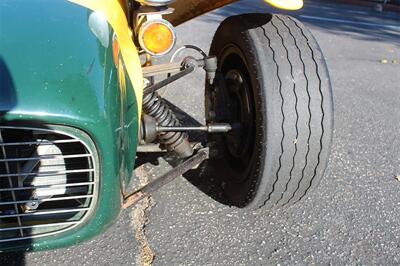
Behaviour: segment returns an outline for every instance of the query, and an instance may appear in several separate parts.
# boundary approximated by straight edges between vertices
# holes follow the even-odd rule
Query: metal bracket
[[[138,33],[138,29],[142,22],[142,18],[144,18],[148,21],[152,20],[161,19],[163,15],[167,15],[173,13],[175,9],[171,8],[168,8],[168,7],[164,5],[160,6],[153,6],[143,5],[138,8],[138,10],[133,13],[134,30],[136,34]]]

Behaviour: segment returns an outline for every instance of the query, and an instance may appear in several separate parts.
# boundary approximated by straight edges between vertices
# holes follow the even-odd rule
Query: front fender
[[[176,10],[171,14],[167,16],[167,17],[170,22],[176,26],[205,13],[224,6],[239,1],[237,0],[175,0],[171,6]],[[303,7],[303,0],[263,0],[267,3],[277,8],[289,10],[297,10]],[[242,0],[242,4],[246,3]]]
[[[22,242],[12,246],[0,246],[3,250],[14,249],[18,246],[32,250],[38,250],[61,247],[77,243],[103,231],[119,214],[121,201],[121,189],[129,180],[132,173],[137,143],[138,123],[141,95],[136,95],[133,83],[140,84],[141,80],[132,82],[124,75],[119,75],[113,59],[112,42],[114,29],[105,16],[107,33],[105,38],[94,34],[88,22],[93,11],[85,7],[66,1],[43,0],[33,1],[1,0],[0,5],[0,71],[3,77],[0,81],[0,123],[13,123],[21,121],[32,123],[44,123],[48,125],[63,125],[81,130],[87,133],[96,145],[100,159],[101,177],[99,196],[95,212],[85,225],[75,228],[70,231],[53,236],[32,240],[28,247]],[[135,69],[140,68],[139,59],[135,58],[133,64]],[[133,73],[140,78],[142,73]],[[131,55],[138,57],[134,50]],[[123,88],[119,84],[127,84]]]

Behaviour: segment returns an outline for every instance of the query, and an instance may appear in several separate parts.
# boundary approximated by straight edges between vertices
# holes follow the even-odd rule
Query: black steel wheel
[[[218,155],[209,162],[216,178],[220,178],[224,195],[232,206],[256,208],[263,206],[269,207],[290,205],[300,200],[314,187],[318,184],[324,173],[328,160],[333,128],[333,106],[332,91],[325,61],[318,45],[309,31],[298,21],[288,16],[260,14],[245,14],[231,17],[222,22],[214,36],[209,53],[218,57],[218,71],[214,84],[206,88],[206,122],[226,122],[232,125],[232,131],[224,135],[209,135],[209,142],[212,148],[218,151]]]

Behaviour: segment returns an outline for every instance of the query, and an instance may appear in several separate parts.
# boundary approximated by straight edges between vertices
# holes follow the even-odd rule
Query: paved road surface
[[[312,1],[307,3],[304,10],[293,14],[310,26],[325,54],[332,79],[336,104],[335,133],[330,163],[325,177],[318,188],[305,201],[286,210],[265,211],[261,210],[246,212],[220,204],[202,192],[184,178],[178,179],[154,195],[153,199],[124,214],[105,234],[85,244],[67,249],[39,253],[4,255],[0,258],[0,264],[53,265],[136,265],[151,261],[154,254],[154,265],[252,265],[287,264],[400,264],[400,182],[394,178],[400,174],[400,64],[391,60],[400,61],[400,14],[376,13],[364,8]],[[207,50],[214,31],[224,17],[237,13],[271,11],[270,7],[260,7],[260,0],[249,0],[222,9],[185,24],[178,28],[179,44],[194,43]],[[203,122],[202,84],[203,73],[199,72],[164,91],[164,95],[178,107],[188,112],[196,121]],[[143,179],[150,178],[171,167],[161,158],[159,164],[151,169],[147,167],[140,172]]]

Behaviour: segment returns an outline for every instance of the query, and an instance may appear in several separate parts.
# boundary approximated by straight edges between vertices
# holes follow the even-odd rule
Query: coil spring
[[[143,111],[154,118],[160,126],[180,126],[180,123],[173,112],[163,100],[161,96],[159,96],[157,92],[152,92],[144,95],[143,100]],[[188,135],[183,132],[159,132],[158,135],[159,140],[168,150],[172,150],[178,153],[182,157],[187,157],[193,155],[193,150],[188,140]]]

